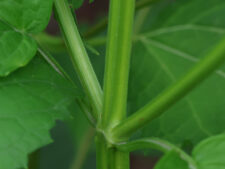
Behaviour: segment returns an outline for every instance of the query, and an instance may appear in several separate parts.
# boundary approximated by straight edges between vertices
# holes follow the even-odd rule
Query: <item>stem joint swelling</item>
[[[112,137],[111,132],[112,134],[112,130],[110,129],[105,130],[101,128],[97,128],[96,131],[97,134],[96,134],[98,138],[101,138],[106,143],[106,147],[109,148],[117,147],[114,145],[118,145],[116,144],[121,143],[126,141],[124,140],[122,141],[121,139],[119,143],[118,141],[118,140]]]

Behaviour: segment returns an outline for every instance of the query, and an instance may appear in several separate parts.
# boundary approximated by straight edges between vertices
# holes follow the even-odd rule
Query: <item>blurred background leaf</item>
[[[159,160],[159,161],[154,168],[155,169],[175,169],[173,168],[180,169],[189,169],[187,162],[182,159],[181,158],[177,152],[171,151],[167,153]]]

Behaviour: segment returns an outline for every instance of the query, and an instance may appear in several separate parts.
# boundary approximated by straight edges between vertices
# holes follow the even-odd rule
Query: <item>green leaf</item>
[[[155,169],[176,169],[174,168],[179,169],[189,169],[188,163],[181,158],[183,157],[180,157],[178,153],[174,151],[171,151],[167,153],[159,160],[154,168]]]
[[[80,8],[82,5],[84,1],[85,0],[72,0],[73,7],[76,9]]]
[[[37,46],[34,40],[29,36],[27,36],[15,31],[7,25],[0,21],[0,76],[6,76],[12,71],[13,71],[19,67],[25,66],[32,58],[35,54],[37,49]]]
[[[225,1],[221,0],[210,0],[205,3],[204,0],[183,0],[171,2],[165,1],[152,7],[143,29],[144,33],[136,36],[137,41],[134,46],[131,69],[129,92],[129,112],[134,112],[158,95],[169,86],[179,79],[215,46],[225,34],[224,11],[225,13]],[[225,126],[224,125],[225,121],[224,110],[225,98],[224,94],[225,86],[225,66],[223,65],[211,76],[203,83],[199,86],[186,97],[179,102],[160,117],[147,126],[137,135],[142,136],[154,136],[163,138],[175,143],[180,143],[184,141],[189,141],[196,143],[205,138],[219,133],[224,132]]]
[[[203,141],[194,148],[193,152],[193,156],[197,163],[199,167],[199,169],[225,169],[225,160],[224,162],[225,156],[225,136],[224,134],[222,135],[214,136],[207,139]]]
[[[60,75],[41,58],[37,56],[28,66],[17,71],[5,78],[0,78],[0,109],[1,107],[0,116],[0,162],[1,160],[0,169],[9,169],[25,167],[26,169],[27,161],[27,154],[30,153],[38,148],[47,144],[52,141],[49,134],[49,130],[53,127],[56,119],[63,119],[69,116],[67,106],[74,102],[77,94],[76,89],[72,86]]]
[[[36,33],[37,33],[43,30],[47,25],[50,18],[52,7],[53,0],[5,0],[1,0],[0,3],[0,19],[9,24],[13,27],[23,32]]]
[[[13,71],[17,69],[26,65],[35,55],[37,48],[35,41],[32,39],[30,34],[41,32],[47,25],[50,18],[52,7],[52,0],[1,0],[0,3],[0,76],[6,76]]]

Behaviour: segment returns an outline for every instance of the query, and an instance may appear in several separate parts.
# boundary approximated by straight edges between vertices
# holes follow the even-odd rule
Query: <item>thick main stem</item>
[[[107,146],[107,142],[106,141],[104,135],[101,134],[103,133],[97,133],[95,140],[96,148],[96,159],[97,169],[109,169],[109,150]]]
[[[106,54],[106,62],[104,80],[104,96],[102,120],[99,126],[105,135],[108,142],[107,137],[111,131],[110,129],[117,124],[126,117],[127,101],[128,82],[131,48],[132,40],[133,20],[134,14],[135,0],[111,0],[110,3],[109,24]],[[114,147],[109,147],[111,143],[108,143],[109,146],[104,149],[108,152],[104,154],[107,158],[106,160],[108,165],[106,166],[104,162],[102,165],[97,165],[98,169],[129,169],[129,153],[125,153],[120,151]],[[107,166],[110,168],[103,168]]]
[[[82,84],[88,96],[91,101],[92,106],[94,110],[93,115],[96,120],[99,118],[100,114],[102,111],[102,96],[103,96],[101,88],[88,56],[84,46],[76,25],[72,14],[67,1],[65,0],[55,0],[54,3],[56,11],[66,43],[71,55],[71,58]]]
[[[108,37],[107,41],[106,58],[106,62],[104,80],[104,102],[102,120],[102,124],[105,128],[107,126],[108,128],[118,123],[126,117],[126,113],[128,82],[129,68],[130,62],[130,58],[132,39],[133,22],[134,8],[134,0],[111,0],[110,7],[109,22]]]
[[[130,167],[129,152],[127,152],[121,151],[116,148],[113,148],[109,150],[109,169],[129,169]]]

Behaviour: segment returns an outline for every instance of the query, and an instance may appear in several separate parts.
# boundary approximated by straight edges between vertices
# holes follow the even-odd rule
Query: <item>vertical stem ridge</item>
[[[129,169],[130,167],[129,152],[120,151],[119,152],[117,148],[112,148],[114,149],[110,149],[110,153],[109,154],[110,158],[109,165],[110,166],[109,169]]]
[[[101,133],[97,133],[95,140],[96,148],[96,157],[97,169],[109,169],[109,150],[107,146],[107,144],[104,137]]]
[[[100,126],[106,133],[110,135],[110,129],[117,124],[126,117],[127,101],[128,81],[130,61],[130,57],[132,41],[133,20],[134,16],[135,0],[110,0],[109,24],[108,35],[106,53],[106,60],[104,82],[104,96],[102,120]],[[129,153],[125,153],[120,151],[115,148],[108,148],[107,154],[107,158],[109,169],[129,169]],[[98,169],[102,169],[106,166],[101,166],[97,165]]]
[[[109,127],[115,125],[125,117],[126,117],[126,109],[128,82],[129,69],[130,61],[130,57],[132,40],[133,20],[135,1],[133,0],[111,0],[110,4],[109,23],[106,56],[106,61],[104,81],[104,95],[103,118],[103,126],[107,126]]]

